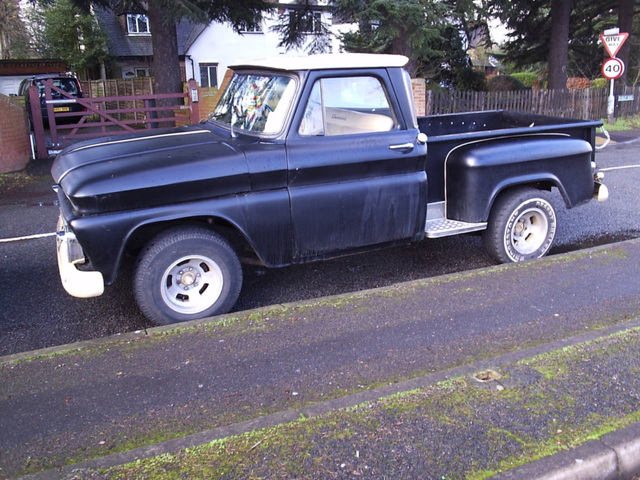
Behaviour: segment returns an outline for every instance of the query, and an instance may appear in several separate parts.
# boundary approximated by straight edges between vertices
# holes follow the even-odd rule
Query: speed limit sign
[[[624,74],[625,69],[625,65],[620,59],[616,58],[609,58],[603,62],[601,71],[603,76],[608,79],[616,79],[620,77]]]

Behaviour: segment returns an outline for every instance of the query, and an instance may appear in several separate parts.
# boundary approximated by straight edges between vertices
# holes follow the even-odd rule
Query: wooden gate
[[[36,156],[41,159],[57,153],[63,148],[73,142],[84,139],[125,134],[180,125],[199,123],[198,92],[196,81],[190,80],[187,93],[78,98],[54,86],[52,79],[44,80],[44,101],[48,126],[48,132],[45,127],[39,90],[37,86],[30,87],[29,92],[30,115],[35,139]],[[66,108],[71,104],[80,104],[82,111],[71,111],[76,109]],[[55,92],[58,98],[54,99],[51,92]],[[176,105],[176,99],[182,104]]]

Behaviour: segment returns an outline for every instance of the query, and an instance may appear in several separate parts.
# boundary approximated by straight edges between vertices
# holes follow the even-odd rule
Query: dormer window
[[[139,35],[150,34],[149,22],[147,15],[141,14],[127,14],[127,24],[128,34],[133,35]]]

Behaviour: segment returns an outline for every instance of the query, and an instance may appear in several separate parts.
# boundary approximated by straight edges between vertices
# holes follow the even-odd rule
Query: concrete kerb
[[[604,446],[612,449],[616,452],[618,460],[618,469],[619,473],[622,478],[629,478],[640,473],[640,424],[635,424],[626,428],[604,435],[600,440]]]
[[[545,344],[420,377],[304,407],[284,411],[234,424],[139,448],[21,477],[26,480],[50,480],[63,478],[78,471],[104,469],[129,463],[210,443],[217,440],[294,421],[302,417],[313,417],[370,402],[396,394],[430,386],[449,379],[472,375],[483,370],[495,369],[546,353],[591,341],[630,329],[640,327],[640,318],[630,321]],[[576,448],[558,453],[492,477],[496,479],[539,480],[629,479],[640,472],[640,422],[620,430],[604,435],[600,439],[590,441]]]
[[[492,477],[495,480],[505,480],[509,479],[524,480],[551,480],[596,479],[608,480],[619,479],[630,479],[640,472],[640,422],[626,428],[604,435],[600,439],[590,441],[572,450],[564,451]]]
[[[618,463],[615,451],[607,447],[600,441],[594,440],[586,443],[574,449],[561,452],[550,457],[539,460],[507,472],[491,477],[495,480],[515,479],[520,480],[583,480],[590,479],[613,480],[618,478]]]
[[[619,131],[610,131],[606,130],[608,125],[605,122],[604,128],[606,133],[599,129],[596,130],[596,135],[601,141],[605,141],[609,139],[611,144],[627,144],[636,142],[640,140],[640,130],[636,129]]]

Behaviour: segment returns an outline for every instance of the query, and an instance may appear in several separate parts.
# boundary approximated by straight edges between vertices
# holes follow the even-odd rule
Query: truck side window
[[[326,78],[316,81],[312,89],[299,130],[300,135],[330,136],[390,131],[398,127],[383,86],[377,78],[369,76],[353,77]]]

